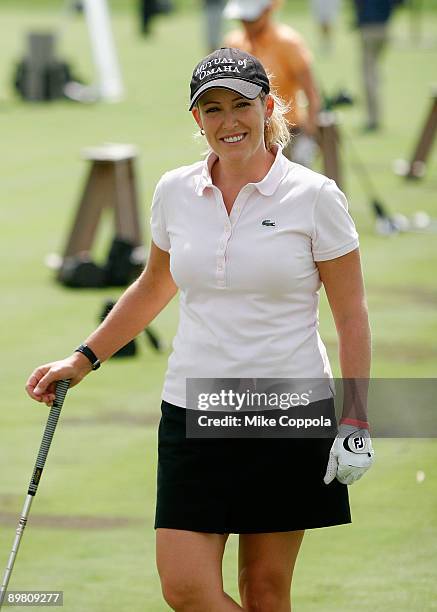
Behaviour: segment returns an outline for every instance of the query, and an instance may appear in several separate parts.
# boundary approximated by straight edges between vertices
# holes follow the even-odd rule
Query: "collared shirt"
[[[332,378],[326,351],[318,332],[318,302],[321,283],[316,262],[340,257],[358,247],[358,236],[347,208],[346,198],[331,179],[287,160],[279,147],[275,152],[275,161],[262,181],[245,185],[240,191],[228,216],[221,192],[212,182],[211,169],[216,157],[213,153],[204,161],[168,172],[159,181],[153,198],[151,221],[152,239],[159,248],[169,252],[171,273],[180,291],[180,320],[168,366],[162,398],[168,402],[185,407],[185,378]]]

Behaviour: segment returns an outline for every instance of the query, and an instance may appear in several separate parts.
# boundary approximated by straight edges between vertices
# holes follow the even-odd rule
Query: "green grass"
[[[203,53],[200,12],[193,10],[194,2],[179,2],[179,13],[156,21],[152,37],[140,39],[136,16],[119,0],[113,22],[127,94],[122,104],[79,106],[65,102],[29,105],[17,99],[9,86],[14,65],[23,52],[25,33],[33,28],[60,27],[59,3],[4,2],[0,10],[0,101],[2,236],[2,404],[0,420],[0,569],[7,558],[47,412],[26,399],[22,386],[35,365],[67,354],[95,327],[104,299],[117,296],[119,291],[69,291],[56,284],[43,262],[46,253],[62,251],[88,169],[80,157],[81,148],[107,141],[136,143],[141,152],[136,168],[145,230],[154,186],[164,170],[198,159],[201,150],[191,137],[195,127],[186,107],[189,72]],[[59,589],[65,592],[65,611],[99,611],[109,610],[158,612],[164,610],[154,562],[153,518],[155,489],[156,437],[160,391],[168,355],[156,355],[140,338],[138,359],[110,362],[69,395],[11,583],[14,589]],[[437,447],[434,440],[376,440],[377,462],[369,475],[351,490],[354,522],[351,526],[308,532],[297,566],[294,593],[297,612],[364,610],[407,612],[437,610],[434,569],[437,544]],[[435,234],[407,234],[386,238],[375,235],[369,203],[352,168],[348,146],[343,151],[345,186],[360,235],[374,341],[374,377],[435,377],[437,363],[437,303]],[[435,216],[436,156],[432,156],[425,179],[409,184],[392,174],[392,160],[409,156],[429,104],[429,89],[435,75],[437,14],[426,12],[420,45],[412,43],[407,12],[400,12],[393,23],[393,41],[384,62],[386,126],[381,135],[364,135],[359,131],[363,116],[361,104],[341,111],[340,120],[372,174],[373,181],[390,210],[408,214],[421,209]],[[345,85],[360,98],[358,46],[346,13],[338,29],[336,51],[332,57],[319,57],[315,27],[299,2],[295,13],[289,4],[281,14],[306,36],[314,50],[316,72],[329,93]],[[87,82],[93,77],[87,33],[81,16],[65,22],[59,52]],[[153,325],[170,344],[177,322],[177,304],[175,300]],[[335,333],[325,299],[320,312],[322,332],[337,372]],[[224,566],[226,588],[236,596],[235,570],[237,537],[230,538]],[[105,252],[111,229],[109,219],[99,235],[98,253]],[[415,482],[418,469],[427,474],[423,483]],[[129,519],[121,525],[109,519]]]

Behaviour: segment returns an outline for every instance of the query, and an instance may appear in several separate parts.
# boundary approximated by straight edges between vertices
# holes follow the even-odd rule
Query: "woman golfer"
[[[307,379],[329,380],[332,376],[325,349],[318,333],[318,293],[323,283],[338,330],[342,376],[348,379],[365,379],[369,376],[370,336],[360,263],[357,234],[344,197],[332,180],[287,160],[281,152],[289,137],[280,102],[271,94],[267,74],[257,58],[232,48],[223,48],[204,58],[192,72],[190,109],[211,150],[206,160],[168,172],[158,182],[152,206],[152,244],[147,268],[123,295],[108,317],[69,358],[37,367],[26,384],[31,398],[50,404],[54,399],[54,381],[70,377],[72,387],[143,330],[180,290],[180,320],[165,380],[159,436],[158,489],[156,514],[157,562],[164,597],[171,608],[178,611],[221,612],[236,610],[289,612],[292,574],[305,529],[350,523],[347,487],[370,466],[373,454],[364,411],[344,415],[336,438],[232,438],[202,439],[187,437],[185,427],[186,399],[187,378]],[[239,584],[241,605],[224,592],[221,565],[228,533],[239,533]]]

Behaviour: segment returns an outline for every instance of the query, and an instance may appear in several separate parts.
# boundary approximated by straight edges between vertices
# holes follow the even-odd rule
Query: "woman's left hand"
[[[336,478],[340,483],[349,485],[360,479],[371,466],[374,458],[374,452],[368,429],[359,429],[354,426],[344,424],[340,424],[339,430],[331,448],[326,472],[324,478],[325,484],[329,484]]]

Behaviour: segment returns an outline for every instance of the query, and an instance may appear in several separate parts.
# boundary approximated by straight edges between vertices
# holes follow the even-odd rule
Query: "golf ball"
[[[427,228],[430,224],[430,217],[426,212],[422,211],[417,211],[412,217],[412,222],[413,226],[417,229],[423,229]]]
[[[410,223],[408,219],[405,215],[398,213],[397,213],[393,215],[393,220],[398,230],[402,232],[402,231],[406,231],[410,228]]]
[[[425,472],[421,470],[418,470],[416,473],[416,482],[418,483],[422,483],[425,479]]]

